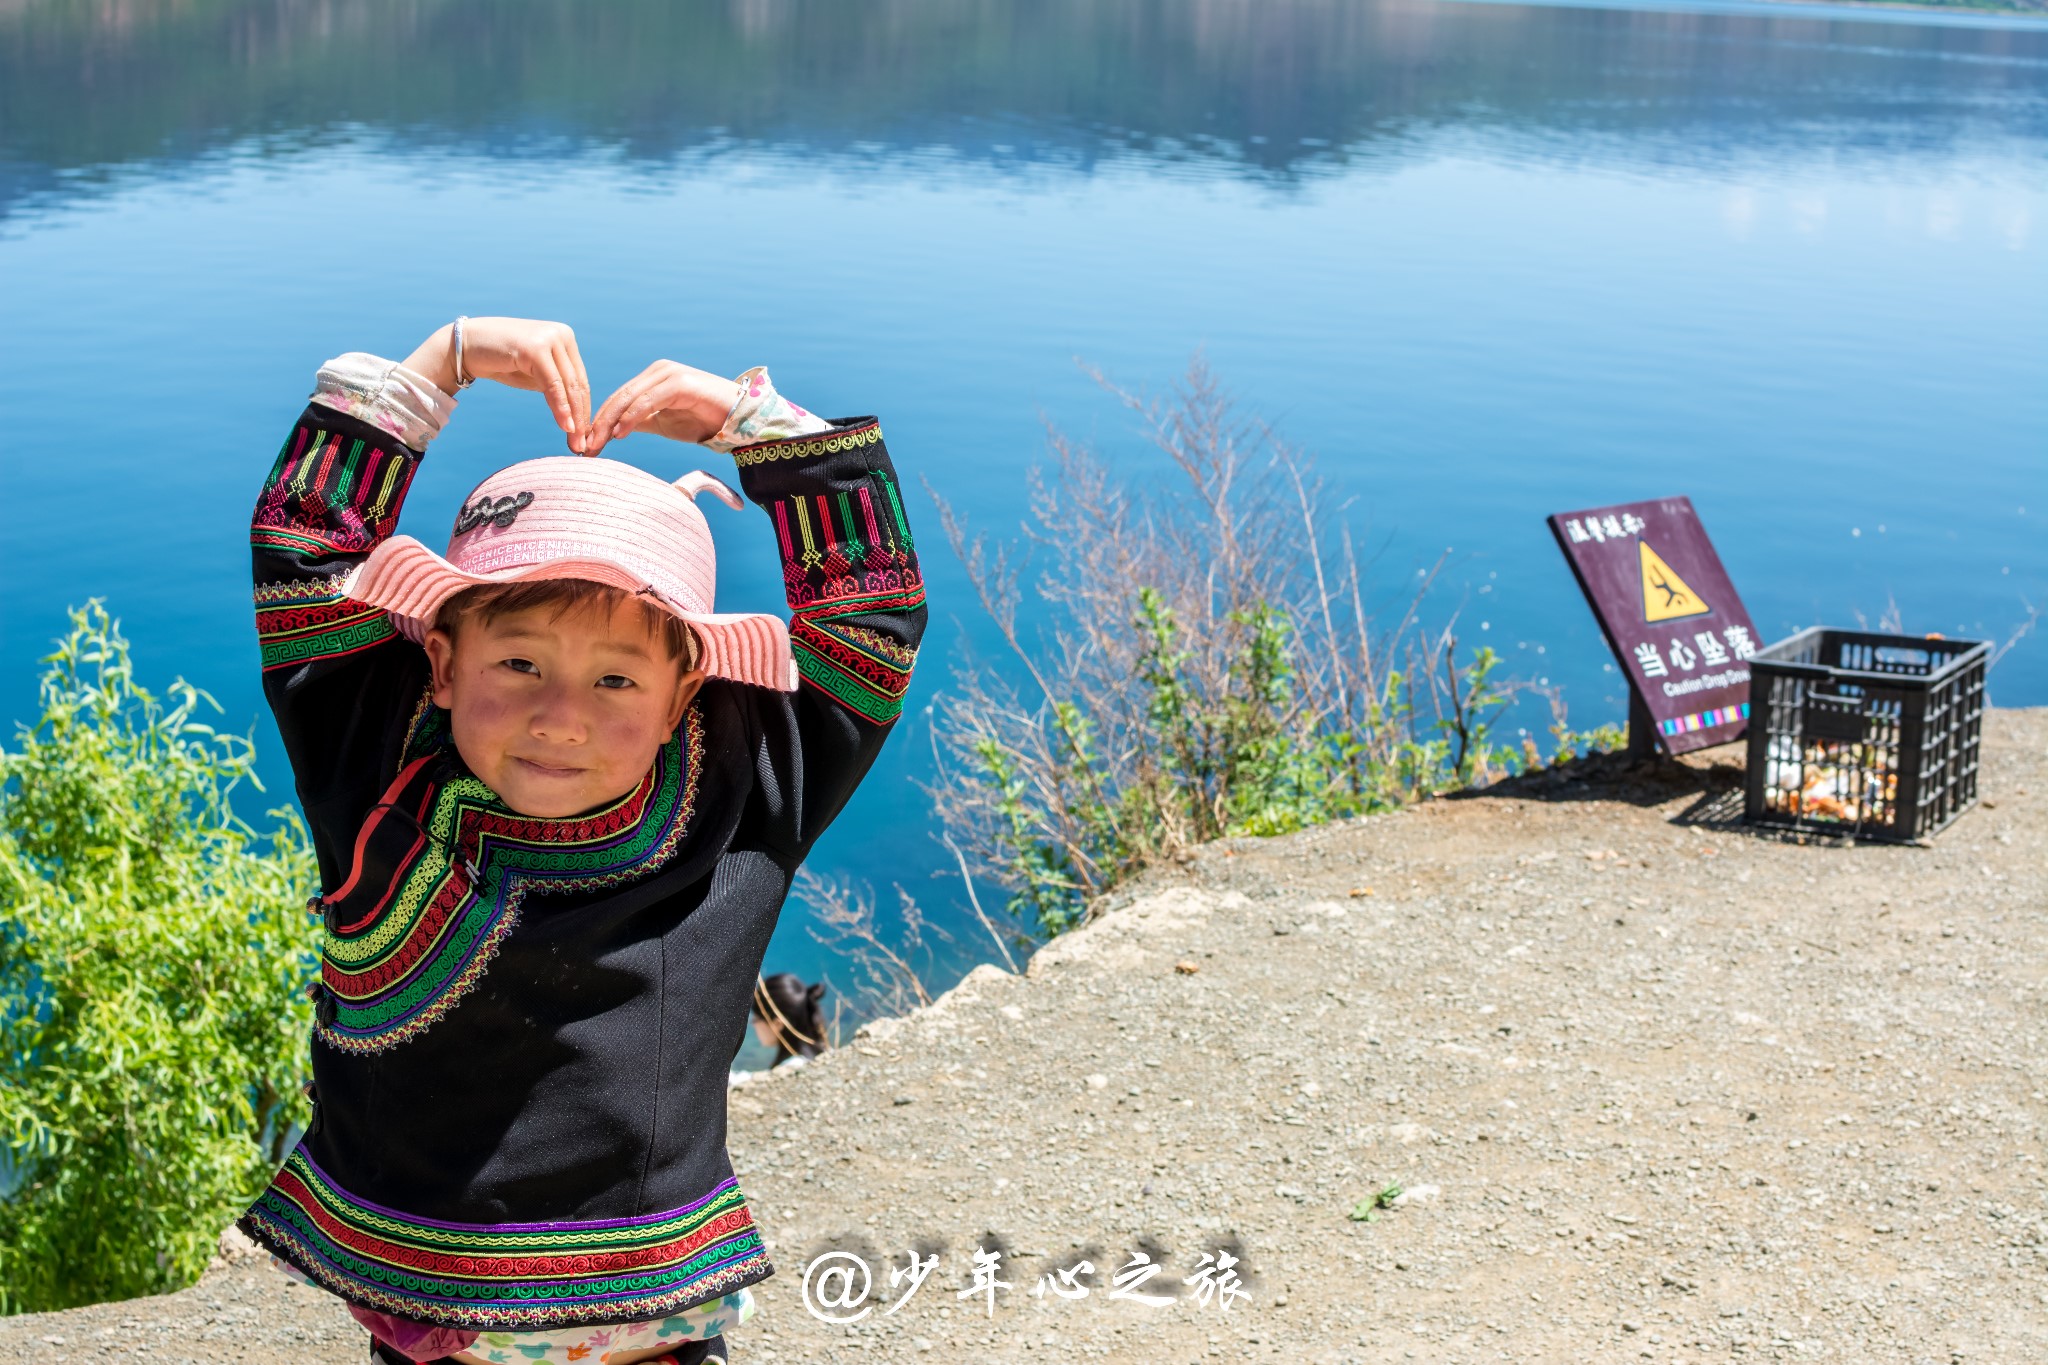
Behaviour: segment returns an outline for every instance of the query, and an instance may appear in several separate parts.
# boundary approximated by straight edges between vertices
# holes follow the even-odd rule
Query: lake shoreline
[[[1905,0],[1758,0],[1766,5],[1799,9],[1842,9],[1858,11],[1885,12],[1891,11],[1925,15],[1961,15],[2030,20],[2039,22],[2048,21],[2048,5],[2012,6],[1918,4]]]
[[[867,1026],[850,1045],[729,1097],[733,1162],[780,1273],[759,1287],[762,1314],[732,1335],[743,1361],[1034,1362],[1057,1358],[1398,1361],[1508,1352],[1523,1360],[1787,1352],[1863,1361],[2033,1358],[2048,1335],[2048,1307],[2032,1269],[2048,1251],[2041,1209],[2038,970],[2048,951],[2048,879],[2035,852],[2048,837],[2048,709],[1992,711],[1985,722],[1982,802],[1924,848],[1797,846],[1729,823],[1739,746],[1644,770],[1601,759],[1571,772],[1271,840],[1228,840],[1117,895],[1115,908],[1040,951],[1021,976],[983,966],[927,1009]],[[249,1254],[177,1295],[0,1321],[0,1362],[106,1362],[127,1350],[212,1365],[262,1358],[354,1365],[363,1339],[332,1299],[292,1283]],[[829,1328],[801,1306],[802,1266],[831,1249],[865,1258],[881,1291],[911,1244],[941,1257],[933,1278],[895,1314]],[[1249,1293],[1226,1318],[1181,1283],[1217,1247],[1236,1255]],[[1139,1251],[1163,1260],[1166,1307],[1109,1299],[1108,1277]],[[1005,1281],[992,1313],[959,1294],[976,1244],[1000,1247]],[[1080,1257],[1097,1267],[1085,1299],[1031,1289]]]
[[[1807,11],[1807,17],[1853,19],[1891,16],[1953,19],[1960,27],[2008,27],[2021,30],[2048,25],[2048,3],[2008,6],[1916,3],[1911,0],[1447,0],[1451,3],[1639,12],[1768,17],[1780,11]]]

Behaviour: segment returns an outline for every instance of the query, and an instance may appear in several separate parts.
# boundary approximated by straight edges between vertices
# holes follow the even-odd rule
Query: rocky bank
[[[848,1047],[733,1092],[731,1151],[781,1273],[759,1289],[762,1313],[732,1335],[735,1362],[1354,1361],[1658,1361],[2031,1362],[2048,1360],[2048,979],[2048,711],[1993,713],[1985,729],[1984,801],[1925,848],[1798,845],[1741,829],[1732,769],[1707,763],[1589,772],[1268,841],[1235,841],[1143,882],[1091,924],[1039,952],[1021,977],[984,966],[928,1010],[868,1026]],[[361,1362],[363,1338],[332,1302],[246,1257],[176,1296],[0,1321],[0,1362]],[[875,1291],[860,1321],[830,1326],[805,1310],[804,1267],[851,1266],[864,1259]],[[1199,1294],[1202,1257],[1233,1256],[1243,1295]],[[1167,1302],[1116,1296],[1114,1279],[1141,1254],[1163,1271],[1132,1290]],[[998,1290],[967,1295],[976,1250],[997,1252]],[[889,1283],[914,1250],[938,1262],[914,1293]]]

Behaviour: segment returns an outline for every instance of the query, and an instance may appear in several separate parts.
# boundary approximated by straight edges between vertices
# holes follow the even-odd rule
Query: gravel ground
[[[868,1026],[850,1047],[733,1092],[731,1150],[781,1273],[759,1289],[764,1311],[734,1335],[735,1361],[1587,1361],[2048,1361],[2048,1187],[2042,1164],[2048,1078],[2044,839],[2048,839],[2048,711],[1993,713],[1985,734],[1984,802],[1926,848],[1796,846],[1730,826],[1732,769],[1701,764],[1550,782],[1272,840],[1217,845],[1038,954],[1022,977],[983,967],[929,1010]],[[250,1259],[226,1265],[183,1294],[0,1322],[0,1361],[359,1361],[360,1337],[332,1302]],[[867,1316],[828,1327],[802,1306],[803,1267],[829,1251],[864,1258],[876,1278]],[[1227,1309],[1183,1280],[1220,1249],[1247,1291]],[[1113,1295],[1113,1278],[1141,1252],[1165,1270],[1134,1291],[1174,1296],[1161,1306]],[[915,1247],[938,1265],[893,1314],[890,1277]],[[962,1296],[978,1246],[1000,1252],[996,1301]],[[1406,1192],[1367,1222],[1347,1215],[1393,1183]],[[1082,1258],[1095,1273],[1056,1278]]]

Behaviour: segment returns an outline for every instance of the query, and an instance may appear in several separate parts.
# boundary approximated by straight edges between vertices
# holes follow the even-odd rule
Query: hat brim
[[[637,595],[691,625],[703,643],[704,656],[699,665],[711,676],[785,692],[798,688],[797,673],[783,619],[766,613],[703,613],[681,609],[624,564],[601,556],[559,558],[482,575],[462,570],[412,536],[395,536],[376,547],[367,559],[348,573],[340,586],[347,597],[386,609],[401,632],[416,643],[424,639],[444,603],[456,593],[472,587],[542,579],[574,578],[600,583]]]

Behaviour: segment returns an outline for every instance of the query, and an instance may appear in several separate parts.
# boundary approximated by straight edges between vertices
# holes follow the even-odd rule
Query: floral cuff
[[[742,446],[828,431],[831,424],[783,398],[775,389],[765,367],[753,367],[736,378],[741,393],[720,430],[702,443],[709,448],[726,454]]]
[[[413,449],[422,451],[441,431],[458,403],[430,380],[401,364],[364,352],[350,352],[330,360],[319,369],[312,401],[372,424]]]

